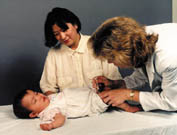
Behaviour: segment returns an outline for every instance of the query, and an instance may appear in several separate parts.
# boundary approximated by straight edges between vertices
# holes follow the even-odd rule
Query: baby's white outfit
[[[87,88],[66,88],[65,90],[59,93],[55,94],[49,95],[50,103],[43,111],[39,113],[38,118],[39,116],[42,121],[42,123],[47,123],[53,121],[53,116],[54,118],[55,114],[60,112],[68,118],[75,118],[79,117],[90,116],[102,113],[103,112],[107,109],[108,105],[105,104],[97,94],[94,90]],[[71,94],[65,94],[69,92]]]

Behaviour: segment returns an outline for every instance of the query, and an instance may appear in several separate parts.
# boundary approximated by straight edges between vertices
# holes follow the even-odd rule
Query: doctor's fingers
[[[106,77],[102,76],[97,76],[99,77],[96,77],[97,82],[100,83],[104,83],[106,86],[109,82],[109,81]]]
[[[106,90],[100,93],[99,94],[100,98],[103,99],[109,96],[109,92],[110,91]]]
[[[109,97],[107,98],[110,100],[106,103],[113,106],[117,106],[116,107],[123,103],[123,100],[119,100],[118,98],[111,97],[113,98]]]
[[[102,99],[104,103],[109,104],[109,106],[111,101],[110,97],[106,97]]]
[[[117,103],[117,98],[113,96],[109,95],[109,93],[110,92],[106,93],[101,97],[104,102],[104,103],[109,104],[109,105],[115,103],[113,104]]]
[[[97,88],[97,80],[93,79],[92,82],[92,86],[93,88]]]

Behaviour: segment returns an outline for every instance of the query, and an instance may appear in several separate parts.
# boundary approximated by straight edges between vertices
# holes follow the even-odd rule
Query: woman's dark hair
[[[21,102],[23,98],[27,93],[27,90],[26,89],[20,92],[20,93],[15,96],[13,104],[13,111],[16,116],[17,117],[22,119],[26,119],[30,118],[29,115],[32,111],[29,110],[24,107],[23,107]]]
[[[59,26],[60,28],[64,30],[64,31],[68,29],[68,25],[67,27],[66,23],[71,23],[73,25],[77,25],[78,27],[77,31],[78,33],[81,29],[81,23],[78,17],[73,13],[67,9],[63,8],[55,7],[57,8],[53,8],[51,12],[48,13],[45,23],[45,45],[48,47],[52,47],[56,46],[56,45],[58,41],[55,37],[53,33],[52,26],[55,24]],[[60,44],[58,44],[59,46],[57,47],[60,47]]]

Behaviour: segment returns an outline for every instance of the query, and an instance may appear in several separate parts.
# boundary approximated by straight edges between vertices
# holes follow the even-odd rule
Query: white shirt
[[[152,92],[140,92],[140,103],[145,111],[153,110],[157,109],[169,111],[176,111],[177,109],[177,24],[173,23],[166,23],[168,24],[163,24],[148,26],[146,27],[146,31],[149,35],[151,33],[158,34],[158,42],[156,43],[156,47],[155,51],[153,55],[148,61],[146,65],[146,69],[148,76],[148,78],[143,74],[142,69],[136,69],[136,70],[132,75],[127,77],[124,79],[128,88],[135,88],[139,86],[144,84],[145,82],[149,82]]]
[[[55,115],[60,112],[68,118],[75,118],[80,117],[97,115],[103,112],[107,109],[108,105],[105,104],[98,95],[92,89],[86,88],[67,88],[62,92],[55,94],[49,95],[50,103],[47,108],[46,107],[43,111],[39,113],[38,118],[39,116],[42,121],[42,123],[45,123],[52,122]],[[69,91],[72,94],[68,94]]]
[[[40,82],[40,86],[43,92],[50,91],[57,92],[59,87],[61,91],[66,88],[91,87],[89,86],[93,85],[91,84],[92,80],[94,77],[102,75],[108,77],[109,79],[116,80],[121,78],[121,76],[119,72],[118,73],[118,68],[112,64],[108,64],[108,62],[106,61],[101,61],[98,59],[94,58],[91,49],[87,46],[87,42],[90,36],[86,36],[82,35],[77,49],[75,50],[70,49],[70,48],[65,45],[61,45],[61,49],[56,49],[52,48],[48,53],[48,55],[46,59],[44,68],[42,76]]]

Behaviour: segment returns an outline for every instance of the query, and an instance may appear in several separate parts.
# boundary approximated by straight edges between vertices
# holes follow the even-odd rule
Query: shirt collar
[[[84,37],[80,32],[80,40],[78,46],[76,50],[72,50],[72,49],[65,45],[62,45],[62,49],[65,49],[71,52],[72,54],[76,52],[80,53],[84,53],[86,49],[87,45],[85,45],[85,42]]]
[[[80,38],[81,36],[79,43],[79,44],[76,50],[75,51],[80,53],[84,53],[85,51],[85,49],[87,45],[85,45],[85,42],[84,37],[80,32]]]

